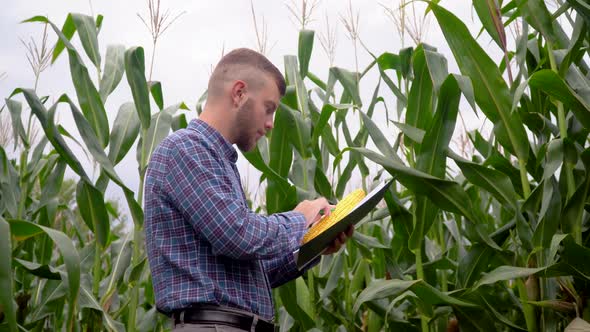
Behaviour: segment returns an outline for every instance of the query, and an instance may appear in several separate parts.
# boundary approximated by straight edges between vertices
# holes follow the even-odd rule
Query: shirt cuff
[[[306,227],[306,220],[304,216],[301,212],[293,211],[285,212],[280,214],[287,219],[287,225],[291,232],[291,238],[295,240],[296,246],[293,250],[299,248],[301,242],[308,229]]]

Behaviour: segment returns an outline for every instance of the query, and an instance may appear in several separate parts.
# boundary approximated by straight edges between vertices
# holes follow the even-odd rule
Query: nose
[[[274,120],[272,116],[269,116],[266,121],[265,124],[265,128],[267,131],[272,129],[274,126]]]

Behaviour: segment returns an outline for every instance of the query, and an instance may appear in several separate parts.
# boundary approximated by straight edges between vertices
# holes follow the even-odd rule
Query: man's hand
[[[299,212],[303,214],[306,220],[306,227],[309,227],[316,222],[321,219],[320,211],[323,211],[324,216],[328,216],[331,212],[331,209],[335,207],[329,204],[326,198],[322,197],[314,200],[306,200],[301,202],[297,205],[293,211]]]
[[[338,252],[341,247],[346,241],[347,239],[351,238],[354,232],[354,225],[349,225],[349,226],[345,232],[340,233],[332,243],[323,253],[323,255],[329,255]]]

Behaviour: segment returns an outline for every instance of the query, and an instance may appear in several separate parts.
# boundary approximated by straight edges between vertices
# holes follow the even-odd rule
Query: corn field
[[[454,14],[437,1],[428,2],[427,12],[445,35],[440,45],[418,44],[395,53],[370,54],[373,60],[353,69],[333,66],[315,74],[308,69],[312,56],[320,56],[316,32],[303,28],[297,37],[298,54],[284,56],[284,72],[289,87],[276,112],[273,131],[244,156],[259,172],[265,200],[253,209],[270,214],[292,209],[300,200],[323,196],[336,202],[357,184],[367,191],[384,179],[395,179],[383,202],[358,225],[352,239],[335,255],[323,256],[320,263],[301,277],[273,290],[280,331],[579,331],[590,326],[590,87],[590,7],[585,0],[556,0],[554,7],[541,0],[472,0],[473,10],[495,45],[482,44]],[[157,312],[143,241],[143,179],[152,150],[171,132],[184,127],[201,112],[182,103],[164,104],[162,83],[146,79],[144,48],[110,45],[100,55],[98,34],[104,17],[71,13],[60,26],[41,15],[24,22],[43,25],[59,39],[47,58],[67,57],[75,95],[39,96],[35,88],[16,86],[0,112],[10,121],[13,144],[0,146],[0,331],[162,331],[171,329],[171,321]],[[451,142],[460,118],[473,112],[487,127],[465,133],[465,144],[474,147],[467,154]],[[128,153],[137,157],[140,188],[131,188],[114,168]],[[107,110],[104,104],[115,88],[128,89],[133,98],[115,110]],[[81,156],[72,152],[72,143],[82,148],[101,170],[95,179],[84,170]],[[122,190],[129,217],[104,194],[109,184]],[[72,114],[76,128],[64,128],[55,116],[58,109]],[[447,58],[438,51],[446,42],[460,71],[449,72]],[[505,52],[502,61],[496,64],[485,49],[494,46]],[[507,38],[508,26],[519,25],[513,49]],[[373,91],[371,99],[361,100],[361,88]],[[40,139],[33,139],[32,123],[40,127]],[[386,114],[387,122],[375,120],[377,113]],[[367,73],[377,73],[375,81],[367,80]],[[68,170],[77,176],[71,180],[64,175]],[[70,43],[76,35],[82,47]],[[357,133],[350,129],[361,124]]]

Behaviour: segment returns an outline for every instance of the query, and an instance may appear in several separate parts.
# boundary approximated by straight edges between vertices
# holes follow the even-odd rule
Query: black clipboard
[[[346,230],[349,225],[356,224],[374,209],[376,205],[380,202],[388,188],[393,183],[393,179],[382,182],[369,193],[357,205],[352,211],[338,222],[314,238],[303,245],[293,253],[295,258],[298,270],[303,270],[312,262],[323,253],[326,248],[328,247],[338,234]]]

